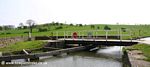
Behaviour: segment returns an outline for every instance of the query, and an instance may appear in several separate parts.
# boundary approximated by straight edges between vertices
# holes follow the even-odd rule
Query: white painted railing
[[[78,36],[78,38],[84,39],[84,35],[85,36],[93,37],[90,39],[94,39],[99,37],[97,36],[105,36],[105,39],[108,40],[108,36],[117,36],[121,39],[119,40],[122,41],[122,38],[125,36],[129,36],[131,41],[132,41],[132,32],[130,30],[126,30],[126,31],[124,34],[123,32],[120,28],[119,30],[89,30],[75,31],[57,31],[53,33],[56,34],[56,39],[58,39],[58,36],[61,36],[59,35],[64,36],[64,39],[69,38],[70,35],[72,39],[73,37],[73,33],[75,32],[79,33],[77,34]],[[88,35],[88,33],[93,33],[90,35]],[[110,33],[111,33],[111,34],[110,35]]]

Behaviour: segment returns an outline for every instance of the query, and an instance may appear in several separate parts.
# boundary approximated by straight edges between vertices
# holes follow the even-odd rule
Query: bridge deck
[[[70,41],[68,40],[73,41],[104,41],[117,42],[139,42],[136,40],[117,40],[107,39],[109,40],[103,39],[74,39],[69,38],[65,39],[57,39],[60,40],[66,40]]]
[[[90,44],[103,45],[116,46],[128,46],[133,45],[138,43],[138,41],[134,40],[108,40],[94,39],[58,39],[61,41],[65,41],[65,44]]]

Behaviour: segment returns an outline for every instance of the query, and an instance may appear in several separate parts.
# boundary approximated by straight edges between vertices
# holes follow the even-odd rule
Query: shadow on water
[[[110,47],[106,47],[102,49],[100,49],[96,51],[82,51],[76,52],[66,55],[59,56],[53,57],[48,57],[39,61],[40,62],[45,62],[48,64],[38,64],[22,65],[8,65],[0,66],[1,67],[122,67],[122,61],[121,63],[122,54],[122,50],[121,52],[122,47],[114,46]]]

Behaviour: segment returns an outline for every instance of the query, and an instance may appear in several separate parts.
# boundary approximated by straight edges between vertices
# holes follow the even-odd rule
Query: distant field
[[[66,25],[62,25],[56,26],[57,25],[53,26],[55,25],[47,26],[41,26],[40,28],[47,28],[48,30],[43,32],[39,32],[38,29],[38,28],[34,28],[33,31],[32,36],[50,36],[54,35],[53,36],[57,35],[56,32],[59,32],[58,36],[60,36],[64,35],[64,31],[71,31],[67,34],[65,35],[72,35],[73,32],[78,32],[79,35],[79,32],[77,31],[81,31],[88,30],[85,32],[80,33],[80,35],[87,35],[87,31],[89,31],[89,32],[93,30],[104,30],[105,25],[103,24],[104,25],[100,24],[96,24],[95,26],[94,24],[94,28],[91,28],[91,25],[75,26]],[[128,30],[130,30],[131,31],[132,35],[132,37],[145,36],[150,36],[150,30],[149,32],[150,28],[150,25],[109,25],[107,26],[111,28],[111,30],[120,30],[122,28],[128,29],[127,30],[128,31],[125,31],[123,32],[122,30],[122,34],[129,34],[130,32]],[[26,32],[30,30],[28,29],[12,29],[14,30],[9,30],[1,31],[0,34],[0,38],[6,37],[10,37],[23,36],[28,36],[28,34],[24,32]],[[97,32],[96,34],[99,35],[105,35],[105,32],[103,31],[99,31],[101,32]],[[119,33],[117,31],[115,32],[108,32],[109,34],[116,35]],[[59,27],[61,26],[63,28],[57,29],[55,28]],[[93,33],[94,36],[95,34],[96,33]],[[130,37],[126,37],[124,38],[128,38]]]

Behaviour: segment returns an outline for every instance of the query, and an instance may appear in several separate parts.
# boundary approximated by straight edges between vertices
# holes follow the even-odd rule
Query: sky
[[[150,24],[150,1],[148,0],[0,0],[0,25],[16,25],[16,26],[21,22],[25,24],[26,22],[26,20],[30,19],[34,20],[37,24],[50,23],[53,21],[58,22],[70,24],[70,23],[77,24],[117,24],[115,23],[124,24]]]

